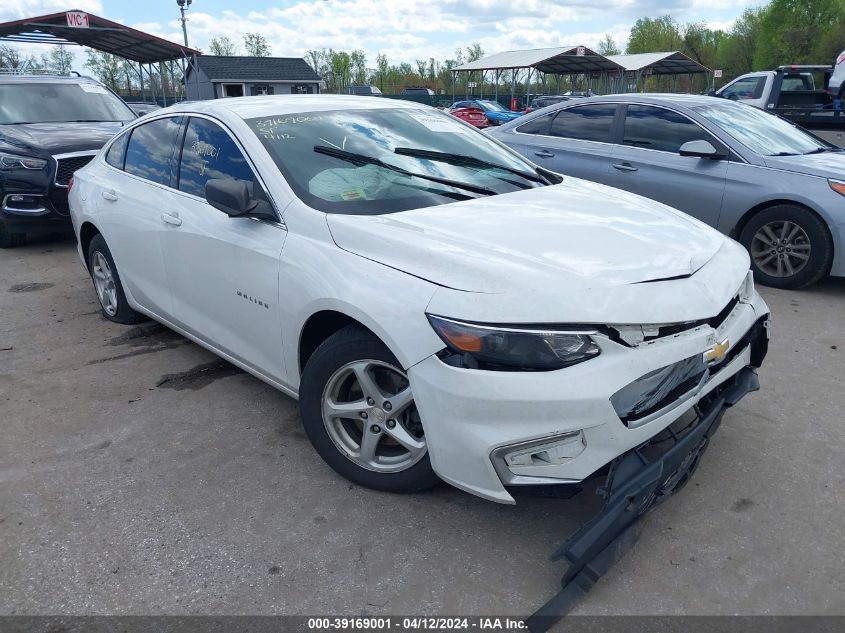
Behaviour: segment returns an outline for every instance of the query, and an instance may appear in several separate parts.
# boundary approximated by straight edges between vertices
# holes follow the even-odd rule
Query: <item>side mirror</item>
[[[245,181],[232,179],[209,179],[206,184],[206,200],[213,207],[232,217],[242,217],[246,216],[275,221],[277,219],[269,203],[265,200],[253,198],[249,185]]]
[[[694,140],[684,143],[679,149],[679,154],[682,156],[695,157],[704,159],[717,160],[724,159],[726,156],[718,150],[707,140]]]

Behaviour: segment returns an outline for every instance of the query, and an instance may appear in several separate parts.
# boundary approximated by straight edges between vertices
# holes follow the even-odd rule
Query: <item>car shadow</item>
[[[828,296],[845,297],[845,277],[827,277],[816,284],[806,289],[814,292]]]

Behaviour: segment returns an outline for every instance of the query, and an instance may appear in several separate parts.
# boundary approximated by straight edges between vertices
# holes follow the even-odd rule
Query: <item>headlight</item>
[[[845,196],[845,182],[830,179],[828,180],[830,188],[841,195]]]
[[[545,371],[554,370],[573,365],[597,356],[601,351],[588,333],[540,328],[528,329],[467,323],[432,315],[427,316],[432,326],[451,351],[471,358],[480,369],[534,370]]]
[[[18,169],[37,170],[43,169],[47,164],[47,160],[36,158],[4,153],[0,152],[0,170],[5,171],[9,171]]]

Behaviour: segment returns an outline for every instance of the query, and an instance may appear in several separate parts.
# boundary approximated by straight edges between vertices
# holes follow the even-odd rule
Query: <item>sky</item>
[[[704,22],[715,28],[727,28],[746,7],[762,4],[761,0],[504,0],[194,0],[187,13],[189,45],[205,49],[214,36],[226,35],[240,43],[243,32],[259,32],[267,37],[274,56],[303,56],[308,49],[331,48],[338,50],[364,49],[370,67],[374,66],[377,53],[385,53],[393,64],[432,57],[441,60],[455,57],[455,49],[478,41],[487,55],[507,50],[572,45],[595,47],[606,32],[623,48],[631,27],[638,17],[657,17],[668,13],[680,22]],[[0,22],[78,8],[180,43],[182,39],[177,0],[1,0]],[[30,51],[39,53],[45,48],[29,46]],[[77,52],[77,65],[81,70],[82,54]]]

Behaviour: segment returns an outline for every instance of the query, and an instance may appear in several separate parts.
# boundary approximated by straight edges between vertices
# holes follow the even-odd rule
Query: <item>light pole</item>
[[[186,21],[185,12],[188,7],[192,4],[192,0],[176,0],[177,4],[179,7],[181,14],[181,19],[184,41],[185,46],[188,47],[188,40],[186,26]]]

